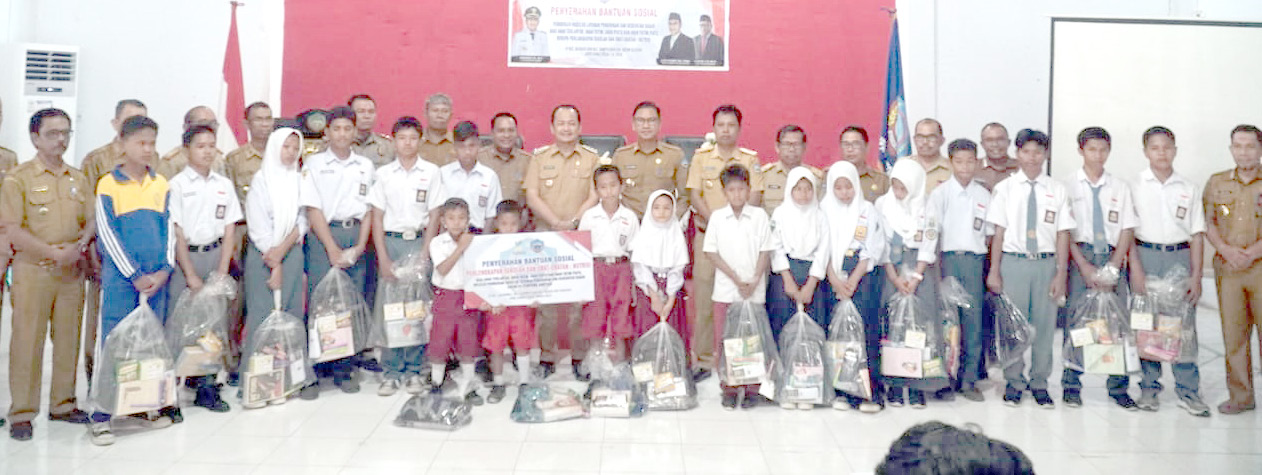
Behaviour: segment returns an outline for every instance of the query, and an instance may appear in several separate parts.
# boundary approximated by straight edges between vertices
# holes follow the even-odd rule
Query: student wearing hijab
[[[927,225],[926,212],[925,184],[926,176],[923,167],[913,160],[899,160],[891,170],[891,189],[876,201],[876,208],[881,214],[888,246],[884,265],[886,280],[883,294],[886,298],[894,296],[896,292],[917,295],[920,305],[917,310],[935,315],[938,303],[937,284],[940,275],[936,264],[930,265],[932,254],[937,251],[926,242],[936,237],[936,231]],[[891,406],[898,407],[904,405],[902,388],[907,387],[910,405],[917,409],[925,408],[926,400],[922,380],[903,378],[889,378],[888,383],[887,400]]]
[[[885,245],[880,216],[875,207],[862,194],[862,183],[856,167],[851,163],[842,161],[832,164],[825,183],[827,189],[820,208],[828,225],[828,256],[826,272],[830,297],[827,301],[827,314],[831,315],[835,304],[850,298],[862,316],[865,342],[865,349],[873,396],[870,402],[839,391],[832,407],[839,410],[856,408],[865,413],[875,413],[884,409],[884,388],[879,376],[881,327],[880,322],[881,298],[880,271],[878,266],[884,251]]]
[[[807,167],[795,167],[789,171],[785,185],[790,191],[783,205],[776,207],[771,218],[772,239],[776,249],[772,254],[772,273],[769,280],[766,305],[773,334],[777,341],[784,326],[795,314],[799,304],[822,327],[827,328],[830,320],[826,307],[828,286],[818,284],[825,279],[828,254],[828,228],[816,197],[819,188],[816,177]]]
[[[651,194],[638,231],[630,243],[631,259],[635,285],[637,289],[634,323],[638,334],[642,334],[657,323],[664,320],[674,328],[684,340],[686,354],[691,354],[691,330],[687,321],[685,303],[683,299],[684,269],[690,261],[686,240],[676,212],[676,199],[670,191],[658,190]]]

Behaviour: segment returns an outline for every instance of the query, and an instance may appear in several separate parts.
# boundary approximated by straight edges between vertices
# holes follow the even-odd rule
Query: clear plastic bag
[[[696,387],[688,369],[688,356],[685,351],[683,339],[672,326],[665,322],[659,322],[644,333],[635,343],[632,350],[631,368],[634,378],[647,398],[648,406],[651,410],[687,410],[698,406]]]
[[[852,300],[846,299],[838,304],[833,311],[831,324],[828,333],[827,350],[825,354],[829,370],[829,382],[836,389],[864,399],[872,399],[872,376],[868,367],[866,351],[866,342],[862,317]]]
[[[363,297],[363,290],[353,282],[345,271],[335,268],[330,270],[316,286],[311,296],[308,322],[309,326],[308,333],[310,357],[316,363],[330,361],[352,356],[366,347],[368,341],[369,321],[369,312]]]
[[[994,312],[994,345],[987,349],[989,354],[987,360],[1002,369],[1022,360],[1026,351],[1031,348],[1034,338],[1035,328],[1021,310],[1020,311],[1006,294],[989,294]]]
[[[944,307],[956,307],[966,309],[970,309],[976,304],[973,297],[964,288],[957,278],[953,276],[949,276],[941,281],[939,289],[940,295]]]
[[[1064,340],[1062,351],[1065,367],[1088,373],[1119,375],[1140,371],[1138,352],[1134,335],[1131,330],[1119,297],[1114,293],[1097,289],[1089,289],[1075,306],[1067,323],[1069,337]]]
[[[763,305],[747,301],[741,301],[730,303],[727,311],[722,343],[719,353],[718,367],[721,368],[721,381],[728,386],[763,384],[759,392],[774,395],[776,382],[780,379],[778,375],[782,368],[775,341],[772,335],[767,315]]]
[[[958,376],[961,360],[962,330],[960,324],[960,309],[972,309],[974,304],[973,300],[955,277],[947,277],[943,282],[939,296],[941,300],[941,324],[943,339],[944,362],[948,377],[954,380]]]
[[[397,348],[421,345],[428,342],[429,330],[432,324],[431,313],[432,297],[427,269],[428,261],[421,252],[412,252],[395,262],[393,270],[396,280],[382,279],[379,283],[376,296],[372,330],[369,345],[374,347]]]
[[[832,388],[826,375],[824,348],[826,337],[823,329],[806,313],[800,309],[789,321],[781,331],[779,344],[780,358],[785,366],[778,381],[775,400],[781,403],[810,404],[824,404],[826,394],[831,400]]]
[[[404,404],[399,414],[394,421],[394,425],[401,427],[448,431],[453,431],[466,426],[472,422],[471,405],[462,399],[455,399],[445,398],[441,395],[429,392],[411,396]]]
[[[911,387],[924,390],[935,390],[947,385],[946,349],[940,310],[936,310],[936,305],[925,305],[917,295],[898,292],[888,301],[888,326],[887,339],[882,343],[881,366],[882,374],[887,377],[912,379]]]
[[[578,392],[557,386],[551,386],[542,382],[537,378],[532,378],[532,381],[521,386],[518,397],[510,414],[512,421],[527,423],[552,422],[584,417],[588,414]]]
[[[229,343],[227,321],[229,301],[235,296],[236,285],[230,276],[214,273],[206,280],[204,286],[197,293],[186,288],[180,295],[166,322],[165,334],[167,343],[174,357],[176,377],[204,376],[216,374],[223,370]]]
[[[241,363],[241,386],[243,400],[248,407],[287,397],[304,386],[317,382],[307,351],[307,330],[301,319],[279,309],[279,291],[274,291],[275,308],[253,332],[248,335],[242,352]]]
[[[1152,361],[1184,363],[1194,363],[1197,359],[1199,348],[1193,304],[1186,299],[1190,282],[1187,267],[1174,266],[1161,276],[1147,275],[1146,294],[1133,296],[1131,314],[1131,325],[1135,331],[1141,357]]]
[[[170,348],[166,343],[162,325],[148,303],[148,296],[141,295],[138,307],[121,320],[108,335],[97,354],[97,364],[90,390],[90,397],[95,411],[116,415],[126,415],[146,412],[177,405],[176,377]]]

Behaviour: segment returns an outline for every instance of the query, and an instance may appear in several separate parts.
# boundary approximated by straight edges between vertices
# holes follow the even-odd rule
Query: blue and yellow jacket
[[[151,167],[139,182],[129,179],[117,166],[112,172],[102,177],[97,185],[97,231],[99,246],[104,257],[128,282],[155,272],[173,270],[175,243],[169,209],[169,185],[165,178],[156,174]]]

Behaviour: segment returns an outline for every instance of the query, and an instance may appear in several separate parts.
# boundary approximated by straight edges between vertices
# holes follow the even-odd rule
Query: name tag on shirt
[[[483,196],[479,196],[478,201],[478,206],[481,207],[486,207],[488,203],[488,197],[484,195]]]
[[[915,233],[914,237],[914,241],[916,242],[920,242],[923,240],[924,234],[923,230],[920,230]]]
[[[1176,218],[1179,219],[1183,219],[1186,217],[1188,209],[1187,208],[1183,206],[1179,206],[1176,211]]]
[[[216,219],[224,219],[226,214],[226,205],[217,205],[216,209],[215,214]]]
[[[1056,212],[1051,210],[1046,210],[1043,221],[1048,224],[1055,224],[1056,216]]]
[[[1119,213],[1116,211],[1109,211],[1108,216],[1108,221],[1111,223],[1118,223],[1119,219]]]
[[[362,196],[366,196],[367,194],[368,189],[368,185],[363,183],[361,183],[359,187],[359,195]]]
[[[855,227],[854,239],[860,241],[865,240],[868,231],[867,226],[862,225]]]
[[[975,217],[973,223],[973,229],[976,231],[981,231],[984,223],[983,219]]]
[[[427,190],[417,190],[416,197],[416,203],[425,203],[427,199]]]

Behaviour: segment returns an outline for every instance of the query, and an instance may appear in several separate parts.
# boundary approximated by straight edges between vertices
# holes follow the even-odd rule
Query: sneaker
[[[1062,399],[1066,407],[1074,408],[1078,408],[1082,406],[1082,402],[1080,390],[1076,389],[1064,389]]]
[[[881,412],[885,407],[879,402],[867,401],[863,401],[859,406],[860,412],[867,414],[873,414]]]
[[[483,398],[475,391],[470,391],[465,397],[465,401],[473,406],[480,406],[484,404]]]
[[[506,394],[506,386],[501,384],[499,385],[493,385],[487,398],[487,402],[491,404],[495,404],[501,402],[505,398]]]
[[[797,408],[797,404],[792,402],[782,402],[779,404],[782,409],[791,410],[793,410]]]
[[[1019,390],[1009,384],[1005,389],[1005,393],[1003,397],[1004,404],[1010,407],[1016,407],[1020,406],[1023,394],[1023,390]]]
[[[115,441],[115,437],[112,431],[111,422],[99,422],[91,423],[88,430],[91,443],[98,446],[107,446],[112,445]]]
[[[900,388],[894,388],[887,392],[887,400],[888,404],[892,407],[902,407],[904,404],[903,390]]]
[[[397,378],[388,378],[381,383],[377,392],[378,396],[387,397],[392,396],[397,393],[400,386],[400,380]]]
[[[358,367],[366,371],[376,373],[380,373],[384,371],[384,369],[380,364],[376,358],[373,358],[366,355],[361,355],[357,363]]]
[[[416,374],[407,376],[405,388],[407,393],[414,395],[420,394],[424,391],[425,385],[420,375]]]
[[[33,426],[31,422],[27,421],[28,422],[15,422],[10,428],[10,437],[15,440],[20,441],[28,441],[33,438]]]
[[[712,372],[709,370],[703,368],[701,369],[694,370],[692,376],[694,383],[698,383],[703,381],[707,379],[712,376]]]
[[[221,413],[230,412],[230,406],[221,397],[218,385],[198,388],[195,400],[193,405],[205,408],[212,412]]]
[[[227,380],[227,385],[233,387],[239,387],[240,375],[238,372],[229,372]]]
[[[1192,394],[1188,396],[1182,396],[1178,398],[1178,406],[1194,416],[1201,417],[1210,417],[1210,412],[1209,407],[1202,401],[1198,394]]]
[[[1111,397],[1116,405],[1128,411],[1138,411],[1139,409],[1135,401],[1127,394],[1120,394]]]
[[[276,406],[283,405],[289,401],[289,397],[281,397],[268,401],[267,404]]]
[[[1160,404],[1158,399],[1157,392],[1153,391],[1143,391],[1140,398],[1137,402],[1138,408],[1145,411],[1156,412],[1159,408]]]
[[[734,391],[724,391],[721,400],[721,404],[724,409],[730,411],[734,411],[738,404],[738,393]]]
[[[489,362],[487,359],[480,359],[476,361],[475,368],[475,374],[479,376],[483,383],[491,383],[493,380],[493,375],[490,369]]]
[[[265,407],[270,403],[267,402],[256,402],[252,403],[242,403],[242,408],[249,410],[259,409]]]
[[[813,410],[815,406],[814,404],[810,403],[798,403],[797,405],[797,409],[802,410]]]
[[[586,374],[581,372],[581,360],[579,361],[572,361],[572,370],[575,380],[581,382],[590,382],[590,374]]]
[[[172,424],[178,424],[183,422],[184,420],[181,409],[177,407],[167,407],[159,410],[159,415],[171,421]]]
[[[555,363],[551,362],[541,361],[540,360],[539,365],[542,371],[542,379],[547,379],[551,375],[555,373]]]
[[[908,398],[910,405],[913,409],[926,409],[926,397],[924,391],[913,389],[908,390]]]
[[[318,400],[320,391],[319,382],[302,387],[299,393],[300,398],[304,400]]]
[[[339,382],[335,382],[335,384],[341,391],[345,393],[350,394],[358,393],[360,390],[360,386],[358,382],[353,378],[349,378]]]
[[[1038,406],[1044,409],[1055,409],[1055,402],[1046,389],[1032,389],[1031,391]]]
[[[836,410],[843,411],[849,411],[852,407],[849,401],[844,397],[839,396],[834,398],[831,404],[832,408]]]
[[[74,424],[87,424],[91,422],[89,414],[76,408],[68,412],[60,414],[49,414],[48,419],[51,421],[57,421],[66,422]],[[0,427],[2,427],[4,423],[0,422]]]
[[[977,402],[984,402],[985,398],[982,392],[974,387],[969,388],[960,391],[960,395],[964,398],[970,401]]]
[[[1228,415],[1236,415],[1247,411],[1251,411],[1255,409],[1255,404],[1240,404],[1229,400],[1219,405],[1218,409],[1221,414]]]
[[[147,429],[163,429],[171,426],[173,423],[172,419],[159,414],[159,413],[151,411],[152,412],[129,415],[129,417],[139,422],[141,426]]]
[[[763,398],[755,392],[751,393],[743,388],[741,390],[743,395],[740,402],[740,408],[744,410],[749,410],[754,408],[761,404]]]

